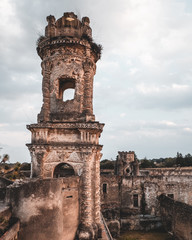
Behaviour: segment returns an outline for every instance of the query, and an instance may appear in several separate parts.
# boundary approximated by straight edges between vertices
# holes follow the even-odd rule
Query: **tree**
[[[156,167],[153,161],[149,160],[148,161],[145,157],[145,159],[141,160],[140,168],[152,168]]]
[[[5,162],[9,161],[9,155],[8,154],[4,154],[2,159],[1,162],[1,163],[5,163]]]
[[[100,163],[100,168],[103,169],[114,169],[115,161],[111,161],[106,159],[104,161],[103,159]]]
[[[163,167],[172,167],[176,164],[176,160],[177,159],[173,158],[169,157],[171,158],[166,158],[163,165],[165,166]]]

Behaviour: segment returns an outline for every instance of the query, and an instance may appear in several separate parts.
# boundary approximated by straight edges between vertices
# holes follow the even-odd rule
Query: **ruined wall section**
[[[139,165],[137,160],[135,156],[135,152],[133,151],[126,152],[122,151],[121,153],[119,150],[115,165],[115,174],[119,176],[138,176],[139,174]]]
[[[121,178],[117,176],[113,176],[101,175],[101,209],[105,218],[110,219],[119,219],[120,217],[120,195],[120,191],[119,187],[121,183]]]
[[[183,240],[187,240],[192,239],[192,206],[190,206],[184,203],[177,201],[174,200],[164,195],[160,195],[162,196],[159,196],[160,208],[161,215],[164,226],[167,231],[172,233],[174,237],[174,239]]]
[[[136,176],[138,177],[130,176],[120,177],[116,176],[102,175],[101,178],[101,200],[102,212],[108,223],[115,220],[119,221],[121,226],[121,230],[125,229],[128,230],[148,230],[157,228],[161,226],[161,215],[160,211],[158,198],[161,194],[165,194],[172,197],[176,200],[188,204],[192,205],[192,197],[191,193],[192,183],[192,176],[187,175],[185,176],[181,174],[180,176]],[[108,190],[106,193],[103,193],[102,188],[104,183],[109,183]],[[110,207],[112,206],[111,198],[114,203],[118,203],[114,209]],[[114,212],[119,214],[118,217]],[[112,177],[112,181],[110,185],[110,183]]]
[[[73,240],[75,237],[79,222],[79,177],[70,177],[63,179],[35,180],[20,184],[16,183],[8,188],[7,197],[7,203],[12,207],[12,216],[20,219],[20,226],[19,239],[24,240],[28,239],[33,240],[43,240],[47,239],[56,240]]]
[[[168,177],[172,176],[174,177],[187,176],[191,176],[192,174],[192,167],[175,167],[173,168],[148,168],[140,170],[140,174],[143,176],[170,176]]]

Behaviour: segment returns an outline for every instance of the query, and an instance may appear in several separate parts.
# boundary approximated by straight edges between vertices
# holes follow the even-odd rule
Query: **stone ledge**
[[[27,125],[27,129],[29,129],[29,130],[33,128],[48,128],[52,129],[55,128],[59,128],[64,129],[62,128],[71,129],[98,129],[102,131],[104,126],[104,124],[102,123],[97,122],[93,122],[91,123],[45,123],[33,124]]]

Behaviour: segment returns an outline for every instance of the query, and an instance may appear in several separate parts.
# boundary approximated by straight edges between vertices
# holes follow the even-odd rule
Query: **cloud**
[[[97,64],[97,71],[94,82],[94,112],[98,120],[106,123],[101,141],[104,146],[104,157],[114,158],[118,150],[134,150],[138,152],[139,157],[156,155],[161,156],[169,154],[174,154],[177,150],[190,151],[189,143],[192,139],[191,133],[192,111],[192,69],[191,65],[192,59],[192,32],[191,28],[192,14],[192,6],[189,1],[129,0],[109,1],[71,0],[58,0],[56,5],[53,1],[34,0],[30,2],[30,8],[28,1],[22,0],[15,2],[11,0],[0,0],[0,12],[2,20],[0,24],[0,35],[1,39],[0,52],[0,139],[6,139],[5,144],[14,157],[12,159],[17,161],[17,158],[29,161],[29,155],[24,145],[26,140],[25,135],[30,136],[24,125],[28,123],[36,122],[36,117],[40,110],[42,104],[40,59],[36,52],[36,40],[39,35],[43,34],[46,23],[46,16],[51,14],[58,18],[66,11],[74,11],[81,17],[89,15],[95,41],[102,44],[104,48],[102,58]],[[12,143],[18,139],[17,147],[23,154],[19,156]],[[2,132],[8,134],[2,138]],[[3,145],[4,140],[0,140]]]

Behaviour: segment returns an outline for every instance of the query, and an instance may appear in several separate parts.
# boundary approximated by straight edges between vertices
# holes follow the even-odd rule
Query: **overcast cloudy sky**
[[[12,162],[21,161],[19,162],[30,161],[30,155],[25,144],[30,142],[30,133],[26,128],[26,124],[36,123],[36,117],[40,110],[42,104],[40,59],[36,52],[36,41],[39,35],[44,34],[44,29],[46,25],[46,16],[51,14],[58,18],[66,11],[74,11],[80,18],[89,15],[95,41],[103,45],[103,53],[102,58],[97,64],[97,71],[94,83],[94,110],[97,120],[106,124],[100,141],[103,146],[103,158],[115,159],[118,151],[125,151],[134,150],[139,158],[154,158],[175,156],[178,151],[184,154],[192,153],[192,0],[186,0],[53,0],[32,0],[0,0],[0,7],[0,139],[1,155],[5,153],[9,154]]]

